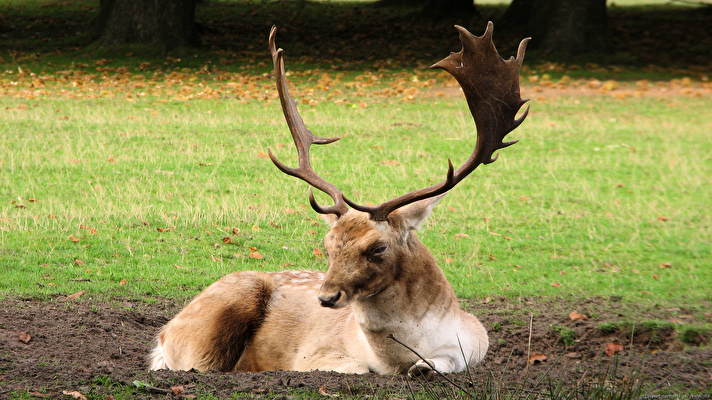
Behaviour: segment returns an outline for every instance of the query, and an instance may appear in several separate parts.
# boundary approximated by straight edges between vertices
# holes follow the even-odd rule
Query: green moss
[[[574,344],[576,337],[576,332],[572,329],[568,327],[560,325],[555,325],[551,327],[553,332],[555,332],[558,336],[558,340],[566,346],[570,346]]]
[[[613,322],[604,322],[599,324],[597,328],[603,333],[606,334],[611,334],[617,332],[619,328],[618,324]]]

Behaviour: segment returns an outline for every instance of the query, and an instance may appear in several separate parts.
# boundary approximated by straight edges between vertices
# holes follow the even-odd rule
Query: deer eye
[[[387,249],[387,245],[385,243],[377,242],[369,247],[364,253],[368,261],[371,262],[377,263],[382,261],[382,257]]]

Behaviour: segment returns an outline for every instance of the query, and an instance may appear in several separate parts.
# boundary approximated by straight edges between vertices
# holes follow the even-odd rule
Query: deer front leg
[[[425,359],[426,360],[420,359],[408,369],[408,377],[421,377],[427,379],[432,378],[436,370],[441,373],[445,373],[456,372],[459,368],[451,357],[435,357],[437,358]]]

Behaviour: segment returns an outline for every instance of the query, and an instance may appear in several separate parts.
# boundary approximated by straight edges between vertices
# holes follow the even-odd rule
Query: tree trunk
[[[533,37],[532,46],[548,53],[567,57],[585,53],[592,53],[606,51],[608,47],[608,30],[606,6],[606,0],[513,0],[502,18],[503,23],[516,28],[520,27]]]
[[[427,0],[424,6],[423,11],[424,14],[433,18],[439,18],[459,16],[468,17],[468,18],[476,13],[475,5],[473,0]]]
[[[112,46],[130,44],[143,44],[161,47],[167,49],[189,45],[194,45],[198,43],[198,36],[195,23],[195,12],[196,0],[101,0],[101,6],[98,21],[99,41],[101,45]]]
[[[527,27],[530,21],[533,8],[533,0],[512,0],[509,6],[500,20],[505,25],[513,27]]]

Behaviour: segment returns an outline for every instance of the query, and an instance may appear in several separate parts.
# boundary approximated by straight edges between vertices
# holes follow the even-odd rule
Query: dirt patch
[[[171,386],[180,385],[189,393],[208,393],[224,397],[234,392],[283,393],[295,390],[345,394],[406,393],[418,382],[409,382],[402,377],[370,375],[360,376],[321,372],[315,373],[271,372],[252,374],[245,373],[147,372],[146,358],[156,332],[182,306],[169,301],[150,303],[127,301],[104,302],[87,299],[76,301],[58,299],[50,301],[7,299],[0,301],[0,399],[16,392],[34,392],[56,396],[66,390],[77,390],[83,393],[108,393],[118,385],[133,387],[136,380],[150,385],[138,391],[145,397],[165,397]],[[638,378],[651,388],[673,387],[705,390],[712,375],[712,349],[685,344],[670,320],[683,318],[694,319],[695,312],[678,309],[651,309],[646,313],[635,311],[643,319],[654,316],[657,323],[637,324],[621,319],[620,307],[601,298],[581,303],[535,299],[488,299],[486,303],[473,301],[466,304],[486,323],[492,344],[485,362],[471,369],[471,374],[452,374],[452,378],[464,385],[481,383],[493,378],[499,382],[517,382],[532,391],[552,380],[579,383],[604,377],[613,382],[628,382]],[[527,366],[527,354],[545,354],[546,361]],[[609,343],[623,346],[612,356],[605,354]],[[568,312],[574,310],[590,318],[572,321]],[[529,348],[530,314],[533,321]]]

